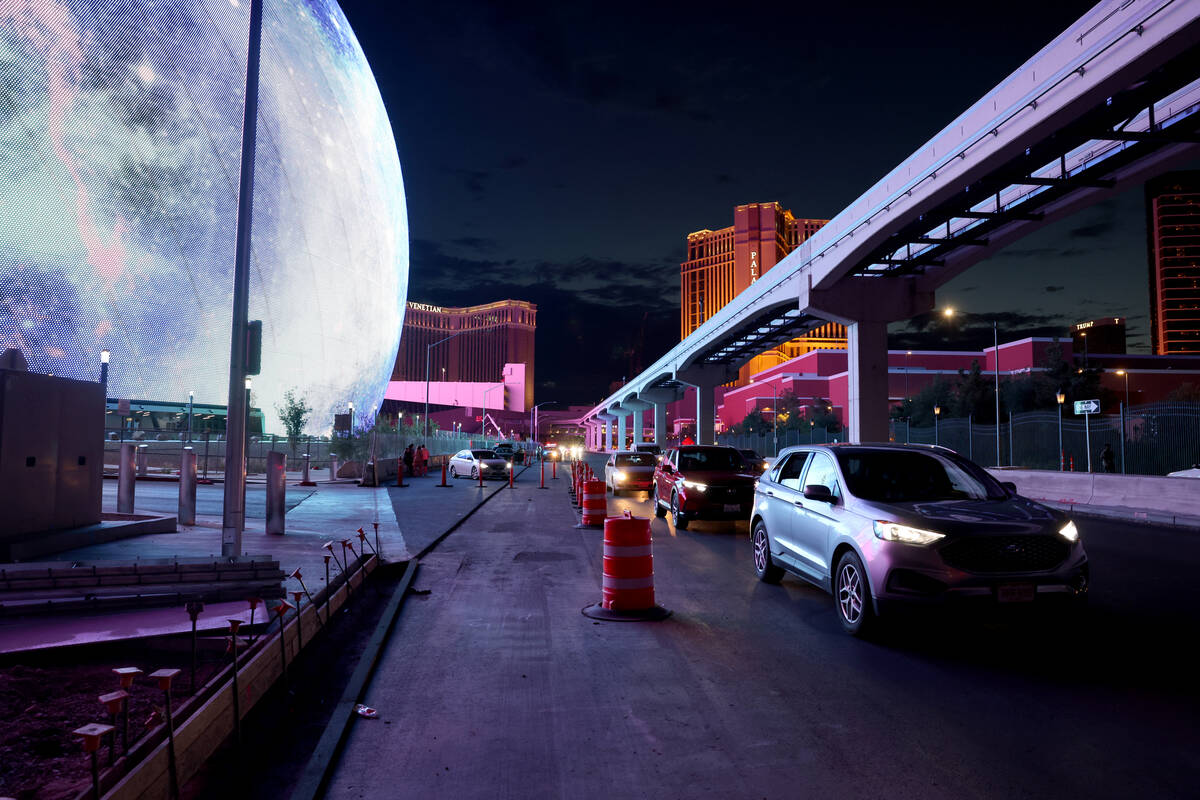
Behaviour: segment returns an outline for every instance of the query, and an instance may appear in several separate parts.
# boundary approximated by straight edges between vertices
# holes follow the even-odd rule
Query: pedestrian
[[[1103,472],[1110,473],[1115,473],[1115,467],[1114,452],[1110,444],[1106,443],[1100,455],[1100,459]]]
[[[424,442],[417,449],[414,458],[414,474],[418,476],[425,476],[427,473],[427,464],[429,455]]]
[[[414,453],[414,445],[410,443],[407,446],[403,454],[403,461],[405,469],[405,473],[408,475],[413,475]]]

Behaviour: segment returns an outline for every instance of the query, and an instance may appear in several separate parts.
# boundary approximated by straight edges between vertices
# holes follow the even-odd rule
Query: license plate
[[[1035,586],[1031,584],[1008,584],[997,586],[997,600],[1001,603],[1008,603],[1031,602],[1035,599]]]
[[[739,512],[741,508],[740,504],[724,504],[724,511],[728,513]]]

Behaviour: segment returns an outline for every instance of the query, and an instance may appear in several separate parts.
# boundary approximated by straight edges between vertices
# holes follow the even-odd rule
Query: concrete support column
[[[628,414],[621,413],[617,419],[617,441],[615,447],[616,450],[624,450],[627,439],[627,426]]]
[[[665,444],[667,431],[666,428],[666,419],[667,403],[655,403],[653,420],[654,436],[653,442],[657,445],[661,446]]]
[[[599,449],[603,452],[609,452],[611,448],[611,438],[612,419],[604,419],[603,435],[603,440],[602,447]]]
[[[845,411],[847,441],[856,443],[873,442],[884,442],[888,441],[887,326],[885,322],[870,320],[847,324],[848,350],[848,407]]]
[[[703,445],[716,445],[715,434],[715,414],[714,391],[716,384],[699,384],[695,386],[696,392],[696,443]]]

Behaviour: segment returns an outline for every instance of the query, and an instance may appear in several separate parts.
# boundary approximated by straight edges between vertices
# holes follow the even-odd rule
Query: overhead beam
[[[1115,187],[1115,181],[1108,179],[1094,179],[1075,177],[1044,177],[1026,176],[1012,180],[1012,183],[1019,185],[1080,187],[1106,189]]]
[[[999,220],[1007,220],[1038,221],[1042,220],[1044,215],[1038,212],[997,212],[965,211],[963,212],[956,212],[952,215],[964,219]]]
[[[1165,143],[1200,144],[1200,134],[1183,132],[1173,132],[1169,130],[1161,130],[1157,131],[1107,131],[1097,134],[1095,138],[1100,140],[1119,141]]]
[[[963,246],[988,246],[988,239],[967,238],[925,237],[905,237],[905,241],[917,244],[925,244]]]

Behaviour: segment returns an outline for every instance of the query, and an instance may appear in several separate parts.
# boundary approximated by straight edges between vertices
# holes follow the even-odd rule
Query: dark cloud
[[[494,239],[482,237],[461,237],[451,241],[451,243],[461,247],[481,251],[489,251],[493,250],[496,244]]]
[[[960,312],[949,319],[935,312],[919,315],[910,320],[890,326],[889,345],[890,349],[979,350],[993,346],[993,321],[1000,342],[1031,337],[1067,337],[1069,325],[1076,320],[1068,320],[1056,314],[1005,311],[986,315],[979,315]]]
[[[1048,285],[1044,287],[1044,291],[1048,293],[1055,293],[1063,291],[1067,287],[1056,285]]]
[[[1112,230],[1112,223],[1109,221],[1095,223],[1076,227],[1069,230],[1068,235],[1073,238],[1096,238]]]
[[[720,173],[716,175],[715,179],[718,184],[728,184],[732,182],[732,177],[728,174],[724,173]]]

